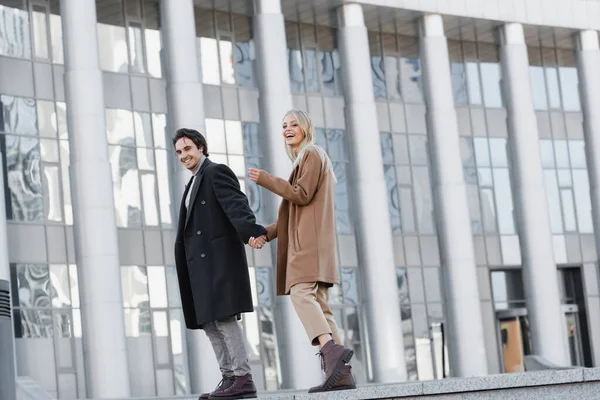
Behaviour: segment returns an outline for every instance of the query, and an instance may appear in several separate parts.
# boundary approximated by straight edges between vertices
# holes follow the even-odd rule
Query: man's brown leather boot
[[[213,392],[209,393],[204,393],[200,395],[199,400],[202,400],[209,399],[210,395],[223,391],[229,388],[235,381],[235,377],[226,377],[224,376],[220,383],[217,386]]]
[[[326,390],[330,390],[337,382],[340,378],[345,364],[349,363],[354,354],[353,350],[348,349],[341,345],[336,344],[332,339],[321,348],[320,354],[322,363],[322,368],[325,374],[325,380],[321,387]]]
[[[232,385],[228,388],[224,390],[217,393],[211,393],[208,399],[229,400],[246,399],[253,398],[257,398],[257,392],[256,387],[253,381],[251,373],[244,376],[236,377]]]
[[[351,372],[351,365],[344,365],[339,379],[336,384],[333,385],[330,390],[325,390],[322,385],[314,387],[309,389],[309,393],[315,393],[329,391],[336,391],[354,389],[356,388],[356,384]]]

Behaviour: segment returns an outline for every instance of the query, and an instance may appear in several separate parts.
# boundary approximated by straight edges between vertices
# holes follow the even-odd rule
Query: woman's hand
[[[261,249],[267,241],[267,237],[264,235],[257,238],[252,237],[250,238],[248,243],[252,248],[257,249]]]
[[[249,168],[248,172],[248,176],[253,182],[257,182],[260,176],[261,170],[259,169],[253,168]]]

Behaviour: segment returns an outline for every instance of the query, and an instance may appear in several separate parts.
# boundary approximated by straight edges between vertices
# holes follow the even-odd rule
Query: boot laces
[[[321,368],[324,373],[326,371],[326,367],[324,354],[320,351],[319,352],[314,355],[320,356]]]

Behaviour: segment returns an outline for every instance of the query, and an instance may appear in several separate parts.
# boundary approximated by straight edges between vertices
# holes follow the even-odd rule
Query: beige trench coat
[[[334,201],[334,173],[330,170],[323,170],[322,162],[317,150],[308,149],[299,164],[292,172],[288,181],[271,175],[264,171],[260,172],[257,184],[284,198],[279,209],[277,221],[266,228],[268,241],[278,238],[277,249],[277,264],[276,287],[277,295],[289,295],[291,286],[300,283],[321,282],[333,285],[339,283],[335,254],[336,248]]]

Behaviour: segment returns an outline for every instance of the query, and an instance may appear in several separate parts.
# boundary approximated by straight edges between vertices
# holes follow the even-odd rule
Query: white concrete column
[[[338,9],[338,40],[342,67],[345,96],[345,114],[351,157],[355,162],[351,164],[353,186],[351,190],[358,222],[357,233],[358,254],[366,297],[364,301],[366,306],[368,325],[368,337],[373,378],[375,382],[387,383],[407,380],[400,309],[396,279],[392,233],[390,223],[386,184],[384,174],[377,114],[372,85],[369,44],[361,4],[343,4]]]
[[[454,105],[447,44],[441,15],[425,15],[421,21],[420,48],[427,110],[428,139],[432,165],[432,179],[442,266],[444,293],[444,302],[448,332],[447,337],[450,356],[449,359],[452,376],[458,377],[487,375],[487,361],[483,323],[481,313],[474,248],[472,240],[464,240],[472,237],[468,204],[461,157],[458,127]]]
[[[558,276],[556,269],[545,186],[541,161],[538,129],[530,89],[528,56],[522,24],[510,23],[500,28],[500,56],[502,68],[502,88],[507,110],[509,157],[512,169],[511,174],[517,225],[520,239],[523,264],[522,273],[530,324],[531,323],[534,354],[542,356],[548,360],[559,365],[569,365],[565,321],[561,309]]]
[[[592,206],[592,211],[597,253],[600,254],[600,53],[598,32],[593,30],[587,30],[576,33],[575,40],[579,80],[579,88],[582,106],[586,156]]]
[[[286,153],[282,132],[282,121],[286,112],[293,108],[288,65],[287,47],[284,20],[281,8],[280,0],[255,0],[254,29],[254,38],[256,46],[257,74],[260,92],[259,103],[261,127],[266,146],[266,167],[272,174],[287,179],[291,172],[291,162]],[[315,355],[317,349],[310,344],[304,329],[291,303],[289,296],[279,296],[276,300],[276,317],[277,336],[282,374],[282,384],[284,388],[295,389],[304,389],[322,383],[319,360]],[[268,199],[271,211],[269,215],[274,221],[276,217],[281,199],[273,194],[269,194]],[[273,265],[276,265],[276,241],[271,246]]]
[[[130,396],[129,374],[126,344],[118,243],[113,197],[113,185],[106,133],[102,74],[99,63],[96,23],[95,0],[61,0],[61,10],[65,59],[65,91],[67,106],[68,128],[70,135],[70,169],[74,211],[74,237],[80,289],[80,299],[82,315],[83,348],[88,398],[121,398]]]
[[[179,128],[192,128],[206,135],[202,81],[199,71],[200,58],[197,50],[193,0],[161,0],[162,34],[164,42],[167,86],[168,114],[168,131],[171,135]],[[186,330],[187,351],[190,371],[191,391],[197,394],[207,391],[212,391],[222,378],[212,347],[204,332],[200,330]],[[179,207],[185,186],[191,177],[190,173],[182,166],[177,157],[173,157],[172,173],[172,182],[175,213],[179,213]],[[207,137],[209,150],[211,140]]]

